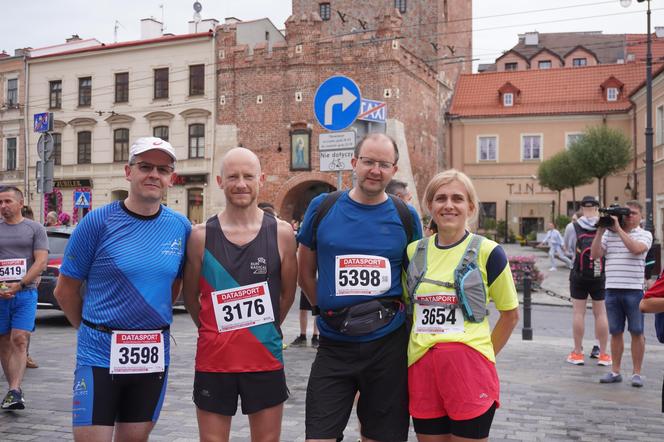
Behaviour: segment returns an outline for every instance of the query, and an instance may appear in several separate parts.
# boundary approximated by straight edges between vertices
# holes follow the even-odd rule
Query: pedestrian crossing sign
[[[82,192],[75,192],[74,195],[74,207],[77,208],[90,208],[90,204],[91,194],[90,192],[84,192],[80,191]]]

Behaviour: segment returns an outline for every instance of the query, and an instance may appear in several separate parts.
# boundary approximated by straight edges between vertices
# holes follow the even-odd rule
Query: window
[[[6,144],[7,148],[6,149],[6,170],[10,171],[11,170],[17,170],[17,138],[6,138]]]
[[[49,81],[49,107],[52,109],[60,109],[62,105],[62,83],[61,79],[56,81]]]
[[[129,129],[123,128],[119,129],[114,129],[114,162],[121,162],[128,161],[129,157]]]
[[[523,135],[522,138],[522,160],[537,160],[541,159],[541,135]]]
[[[154,99],[159,99],[168,98],[169,94],[169,68],[160,68],[154,70]]]
[[[91,131],[82,131],[77,133],[77,164],[91,164]]]
[[[664,143],[664,105],[661,105],[656,108],[656,120],[655,124],[656,136],[656,145],[660,145]]]
[[[83,107],[89,107],[91,104],[91,94],[92,82],[91,77],[87,77],[83,78],[79,78],[79,91],[78,106]]]
[[[196,65],[189,66],[189,95],[191,96],[204,94],[204,64]]]
[[[169,127],[167,126],[155,126],[153,130],[153,136],[161,139],[165,141],[169,141]]]
[[[128,73],[127,72],[123,73],[115,73],[115,103],[129,102],[129,82]]]
[[[516,62],[508,62],[510,63],[505,63],[505,71],[516,71],[518,68],[518,63]]]
[[[478,138],[479,149],[478,156],[479,161],[497,161],[497,137],[493,136],[482,136]]]
[[[503,95],[503,105],[507,107],[513,106],[513,94],[511,93],[506,93],[504,94]]]
[[[18,79],[8,79],[7,82],[7,91],[6,102],[7,106],[12,107],[16,106],[18,103]]]
[[[395,9],[398,9],[400,13],[405,13],[407,10],[407,0],[395,0],[394,5]]]
[[[570,133],[566,135],[566,149],[569,149],[574,143],[578,141],[583,137],[583,133]]]
[[[619,93],[618,94],[618,89],[614,87],[611,87],[607,88],[607,101],[617,101]]]
[[[585,58],[574,58],[573,61],[573,67],[577,67],[586,66],[587,64],[587,59]]]
[[[62,138],[60,133],[52,133],[54,150],[53,151],[52,159],[54,160],[54,164],[57,165],[61,165],[61,154]]]
[[[189,127],[189,158],[203,158],[205,151],[205,144],[204,133],[205,129],[203,124],[190,124]]]
[[[552,67],[552,63],[551,60],[540,60],[538,63],[538,68],[541,69],[549,69]]]
[[[319,6],[319,14],[322,20],[325,21],[329,21],[331,17],[331,7],[330,3],[320,3]]]

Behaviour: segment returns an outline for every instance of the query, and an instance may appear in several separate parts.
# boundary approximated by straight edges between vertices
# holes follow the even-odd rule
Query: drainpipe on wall
[[[28,153],[29,128],[28,109],[29,85],[29,72],[28,57],[24,54],[24,70],[25,76],[24,80],[25,86],[24,109],[24,182],[26,205],[30,205],[29,173],[29,168],[28,164],[29,160]]]
[[[212,192],[208,190],[209,186],[214,185],[215,179],[214,162],[216,147],[216,132],[217,118],[218,94],[218,84],[216,50],[216,33],[217,27],[216,25],[212,31],[211,45],[212,49],[213,83],[213,94],[212,125],[212,147],[209,170],[210,174],[207,186],[204,186],[204,202],[205,206],[204,215],[204,219],[208,218],[207,210],[211,207],[211,196]]]
[[[634,149],[633,173],[633,189],[631,199],[636,199],[638,196],[638,192],[637,169],[638,165],[637,160],[638,151],[637,136],[637,128],[636,107],[633,102],[632,105],[634,110],[633,115],[633,129],[632,133]]]

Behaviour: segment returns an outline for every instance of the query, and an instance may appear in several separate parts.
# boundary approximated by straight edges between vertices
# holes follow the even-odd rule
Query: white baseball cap
[[[150,150],[160,150],[167,154],[176,162],[176,155],[174,149],[171,144],[157,137],[142,137],[135,140],[130,149],[129,162],[133,161],[134,157]]]

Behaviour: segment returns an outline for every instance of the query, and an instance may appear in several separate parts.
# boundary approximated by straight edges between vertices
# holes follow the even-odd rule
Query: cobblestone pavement
[[[498,369],[502,386],[501,408],[497,411],[491,434],[491,441],[539,440],[544,441],[664,441],[664,428],[661,410],[661,380],[664,363],[664,347],[655,340],[652,315],[646,315],[647,342],[644,370],[646,381],[644,389],[633,388],[627,383],[600,385],[597,380],[608,368],[595,366],[588,358],[585,366],[572,366],[563,362],[571,347],[571,309],[568,302],[556,302],[556,306],[546,305],[548,296],[538,293],[533,308],[533,341],[521,340],[521,324],[515,331],[510,341],[498,358]],[[39,311],[36,331],[31,342],[31,354],[40,365],[38,369],[28,370],[24,384],[28,407],[24,411],[0,413],[0,440],[50,440],[71,439],[70,416],[72,375],[75,361],[75,331],[68,325],[61,312]],[[160,419],[150,440],[185,441],[198,439],[194,407],[191,398],[196,333],[189,316],[180,310],[175,316],[172,331],[178,344],[172,346],[172,362],[167,393]],[[305,348],[288,348],[285,352],[287,378],[291,395],[285,406],[282,435],[283,441],[302,441],[304,437],[304,404],[307,378],[316,350]],[[561,265],[558,272],[548,272],[546,262],[538,266],[545,274],[545,284],[568,296],[566,285],[567,274]],[[231,440],[236,441],[249,441],[248,421],[244,415],[234,418]],[[291,342],[298,333],[298,317],[296,308],[290,312],[284,327],[285,342]],[[345,431],[346,441],[354,441],[358,438],[357,421],[354,416]],[[592,346],[592,321],[590,312],[586,319],[586,353]],[[531,249],[513,250],[508,247],[508,254],[533,254],[547,256],[542,252]],[[631,373],[628,342],[623,364],[625,376]],[[491,316],[494,321],[497,315],[494,311]],[[412,432],[409,440],[416,440]]]

